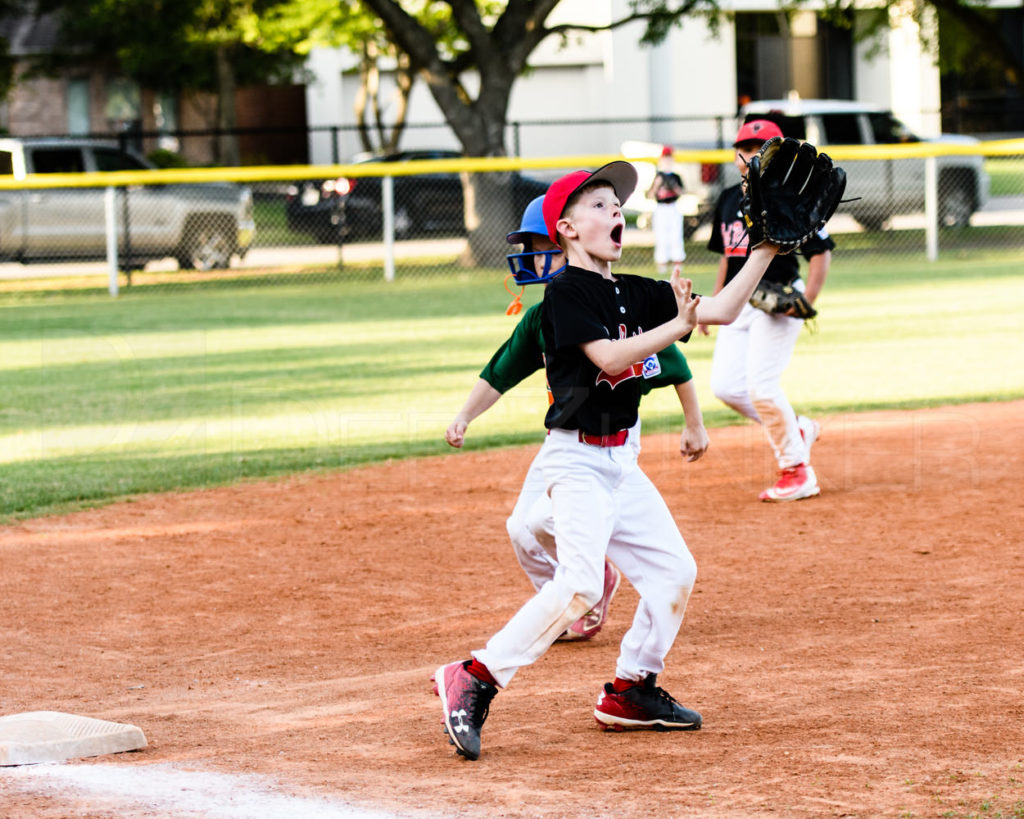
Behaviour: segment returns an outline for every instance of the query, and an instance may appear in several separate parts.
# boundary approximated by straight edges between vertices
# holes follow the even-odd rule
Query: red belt
[[[621,430],[615,433],[607,435],[591,435],[579,430],[578,437],[580,442],[595,446],[604,447],[615,447],[624,445],[628,437],[628,430]]]

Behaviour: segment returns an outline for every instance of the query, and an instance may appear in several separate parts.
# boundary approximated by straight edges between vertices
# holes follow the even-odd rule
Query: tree
[[[377,15],[359,0],[289,0],[279,5],[275,13],[305,32],[305,37],[294,46],[299,53],[307,53],[313,46],[344,47],[357,56],[359,63],[360,88],[354,104],[355,117],[363,149],[372,153],[386,153],[398,150],[405,124],[409,98],[419,69],[412,54],[397,47]],[[463,37],[443,3],[414,0],[402,5],[430,35],[441,50],[449,54]],[[395,81],[391,100],[385,99],[382,81],[382,64],[386,65]],[[497,0],[486,0],[477,4],[484,15],[494,15],[503,4]]]
[[[8,23],[17,21],[18,17],[29,12],[29,0],[0,0],[0,100],[6,99],[16,82],[16,71],[15,60],[11,53],[8,36],[10,32]]]
[[[81,65],[103,68],[113,74],[129,77],[145,88],[166,92],[201,91],[215,93],[217,101],[216,127],[220,132],[217,161],[226,165],[238,165],[237,122],[234,105],[235,87],[287,77],[299,70],[303,59],[293,46],[305,35],[294,25],[283,26],[273,12],[284,0],[37,0],[37,14],[56,14],[60,21],[58,49],[37,60],[36,71],[51,72]],[[309,0],[312,4],[328,0]]]
[[[630,0],[627,14],[604,25],[572,24],[547,25],[547,20],[560,0],[508,0],[504,2],[476,2],[472,0],[418,1],[363,0],[363,4],[377,15],[391,45],[408,58],[411,69],[425,83],[467,156],[495,157],[506,155],[505,136],[508,106],[514,82],[527,70],[529,57],[544,39],[579,33],[612,30],[639,20],[647,23],[641,44],[658,44],[688,13],[717,10],[716,0]],[[464,261],[472,265],[497,253],[506,228],[519,218],[512,213],[507,174],[468,174],[464,182],[469,249]],[[479,91],[472,95],[462,77],[471,70],[479,77]],[[447,33],[447,38],[438,38],[439,30]]]
[[[968,2],[961,0],[885,0],[881,5],[868,7],[869,14],[857,33],[859,39],[866,40],[888,31],[891,25],[891,14],[895,10],[908,15],[918,24],[922,43],[926,50],[936,55],[943,73],[960,71],[977,66],[980,61],[1001,73],[1008,84],[1021,88],[1024,81],[1024,67],[1021,55],[1014,50],[994,7],[982,2]],[[836,25],[848,27],[853,24],[853,10],[857,7],[853,0],[831,0],[820,13]],[[937,29],[924,18],[934,12],[939,22]],[[941,42],[941,49],[935,40],[937,36]]]
[[[360,91],[355,101],[354,111],[363,150],[374,153],[387,153],[398,149],[406,121],[406,112],[415,77],[415,69],[409,56],[394,47],[380,26],[379,19],[357,0],[288,0],[275,8],[273,26],[280,32],[289,32],[280,45],[290,45],[297,53],[306,54],[314,46],[345,47],[359,58]],[[386,119],[387,100],[382,97],[381,61],[387,61],[393,69],[395,86],[394,95],[395,104]]]

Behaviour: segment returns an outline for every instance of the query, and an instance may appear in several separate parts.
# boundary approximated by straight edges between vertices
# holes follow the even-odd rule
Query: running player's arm
[[[691,380],[693,375],[685,356],[677,344],[673,343],[657,353],[657,372],[648,377],[645,373],[641,389],[645,395],[654,389],[668,386],[673,387]]]
[[[463,447],[466,431],[470,423],[494,405],[502,395],[527,377],[543,367],[540,325],[540,303],[529,309],[510,336],[498,349],[484,368],[461,409],[445,431],[445,441],[454,448]]]
[[[685,426],[680,439],[680,452],[690,462],[698,460],[707,450],[710,442],[704,423],[694,382],[692,378],[688,381],[674,385],[684,414]]]
[[[826,279],[831,260],[831,250],[811,257],[809,262],[806,289],[804,295],[806,300],[813,305],[820,293]]]
[[[502,394],[481,377],[473,387],[464,405],[448,427],[445,433],[445,440],[452,447],[459,448],[463,446],[466,431],[470,422],[494,405],[500,398]]]
[[[813,305],[824,285],[831,264],[832,252],[836,244],[827,234],[823,236],[820,234],[814,237],[801,249],[808,261],[808,270],[806,286],[804,295],[808,302]]]
[[[831,267],[831,254],[836,248],[836,244],[828,233],[820,229],[817,234],[811,237],[800,250],[807,260],[807,286],[804,290],[804,297],[811,305],[821,294],[821,290],[824,286],[829,267]]]
[[[684,355],[676,344],[672,344],[657,353],[659,372],[650,378],[643,378],[642,393],[647,394],[650,390],[670,385],[676,392],[683,412],[685,425],[680,440],[680,452],[690,461],[694,461],[701,457],[709,446],[709,439],[704,424],[691,369]]]

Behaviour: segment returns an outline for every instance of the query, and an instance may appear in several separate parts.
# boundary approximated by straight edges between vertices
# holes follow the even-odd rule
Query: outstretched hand
[[[692,462],[699,460],[708,449],[710,443],[706,428],[702,425],[692,427],[688,425],[683,430],[680,441],[680,452],[687,461]]]
[[[463,446],[465,433],[468,427],[468,421],[461,414],[454,419],[445,432],[445,440],[451,446],[455,448],[460,448]]]
[[[692,280],[681,278],[678,267],[673,270],[670,278],[670,282],[676,298],[679,318],[685,326],[680,338],[691,332],[697,324],[697,307],[700,302],[700,296],[692,295]]]

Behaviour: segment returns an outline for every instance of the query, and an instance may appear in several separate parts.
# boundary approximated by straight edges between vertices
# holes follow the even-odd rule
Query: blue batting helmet
[[[547,238],[548,233],[543,214],[544,195],[530,201],[523,213],[519,229],[507,234],[506,241],[510,244],[524,244],[525,252],[510,254],[506,257],[515,282],[520,285],[548,282],[564,270],[565,264],[552,272],[551,265],[554,257],[561,254],[562,250],[532,251],[533,237]],[[539,263],[542,269],[538,272],[537,267]]]

